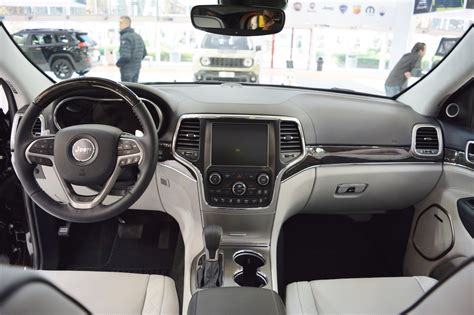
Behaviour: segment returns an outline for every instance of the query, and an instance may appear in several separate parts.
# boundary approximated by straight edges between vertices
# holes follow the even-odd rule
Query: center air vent
[[[297,123],[292,121],[282,121],[280,124],[280,158],[282,162],[287,163],[301,155],[303,153],[303,149],[301,135]]]
[[[438,129],[433,126],[428,126],[423,125],[419,126],[415,126],[414,131],[413,141],[413,145],[415,153],[421,156],[436,156],[440,154],[441,147],[441,135]]]
[[[199,156],[200,142],[200,119],[183,119],[180,125],[176,141],[176,150],[177,154],[190,161],[197,161]]]

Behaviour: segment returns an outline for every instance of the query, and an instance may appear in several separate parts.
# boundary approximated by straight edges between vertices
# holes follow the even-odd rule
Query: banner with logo
[[[441,11],[461,9],[465,8],[465,0],[415,0],[413,14],[417,14],[434,12]],[[466,0],[470,1],[472,6],[472,0]]]
[[[319,25],[326,25],[338,27],[361,27],[381,29],[385,30],[391,27],[396,20],[396,9],[400,1],[374,0],[345,0],[340,1],[336,0],[300,0],[290,0],[285,11],[287,18],[287,26],[294,27],[311,27]],[[411,7],[411,0],[401,0]]]

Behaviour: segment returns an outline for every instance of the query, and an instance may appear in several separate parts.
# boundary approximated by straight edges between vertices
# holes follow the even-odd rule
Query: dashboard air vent
[[[199,156],[200,142],[200,119],[183,119],[180,125],[176,141],[176,150],[177,154],[190,161],[197,161]]]
[[[296,122],[290,121],[282,121],[280,124],[280,158],[282,162],[287,163],[292,160],[296,158],[303,153],[302,141],[298,126]]]
[[[414,149],[415,153],[421,156],[436,156],[440,154],[440,135],[436,127],[429,126],[421,126],[415,127],[414,144]]]
[[[42,131],[42,123],[40,119],[37,119],[32,129],[32,132],[34,136],[40,136]]]

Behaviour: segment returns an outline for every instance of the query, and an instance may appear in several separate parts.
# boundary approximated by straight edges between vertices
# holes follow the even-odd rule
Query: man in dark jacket
[[[420,76],[421,68],[421,60],[426,52],[426,44],[418,42],[414,46],[411,52],[404,55],[398,62],[392,70],[389,75],[385,83],[385,91],[387,96],[391,97],[401,92],[405,88],[407,87],[407,80],[412,76]]]
[[[144,42],[140,35],[134,32],[134,31],[131,27],[131,18],[127,16],[122,16],[120,19],[120,41],[119,58],[116,64],[116,66],[120,68],[122,82],[138,82],[138,79],[141,66],[141,62],[147,54]]]

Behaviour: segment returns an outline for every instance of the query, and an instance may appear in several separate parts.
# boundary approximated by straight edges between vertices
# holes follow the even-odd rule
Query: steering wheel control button
[[[246,185],[242,182],[238,182],[234,184],[232,188],[232,191],[235,195],[240,196],[244,195],[247,189]]]
[[[30,148],[28,152],[33,153],[45,155],[53,155],[54,153],[54,139],[39,139],[41,140],[36,140]]]
[[[48,166],[53,166],[53,164],[51,160],[47,158],[36,156],[30,156],[29,159],[31,163]]]
[[[90,139],[86,138],[82,138],[76,141],[75,141],[73,145],[72,146],[72,155],[74,159],[78,162],[88,162],[92,160],[93,159],[96,152],[96,148],[94,144]]]
[[[213,185],[219,185],[221,183],[222,179],[221,175],[219,173],[215,172],[214,172],[209,175],[209,182]]]
[[[270,182],[270,178],[267,173],[262,173],[258,175],[257,179],[257,183],[261,186],[267,186]]]
[[[129,140],[121,139],[117,147],[117,152],[119,156],[137,154],[141,152],[139,147],[137,143],[133,140]]]

